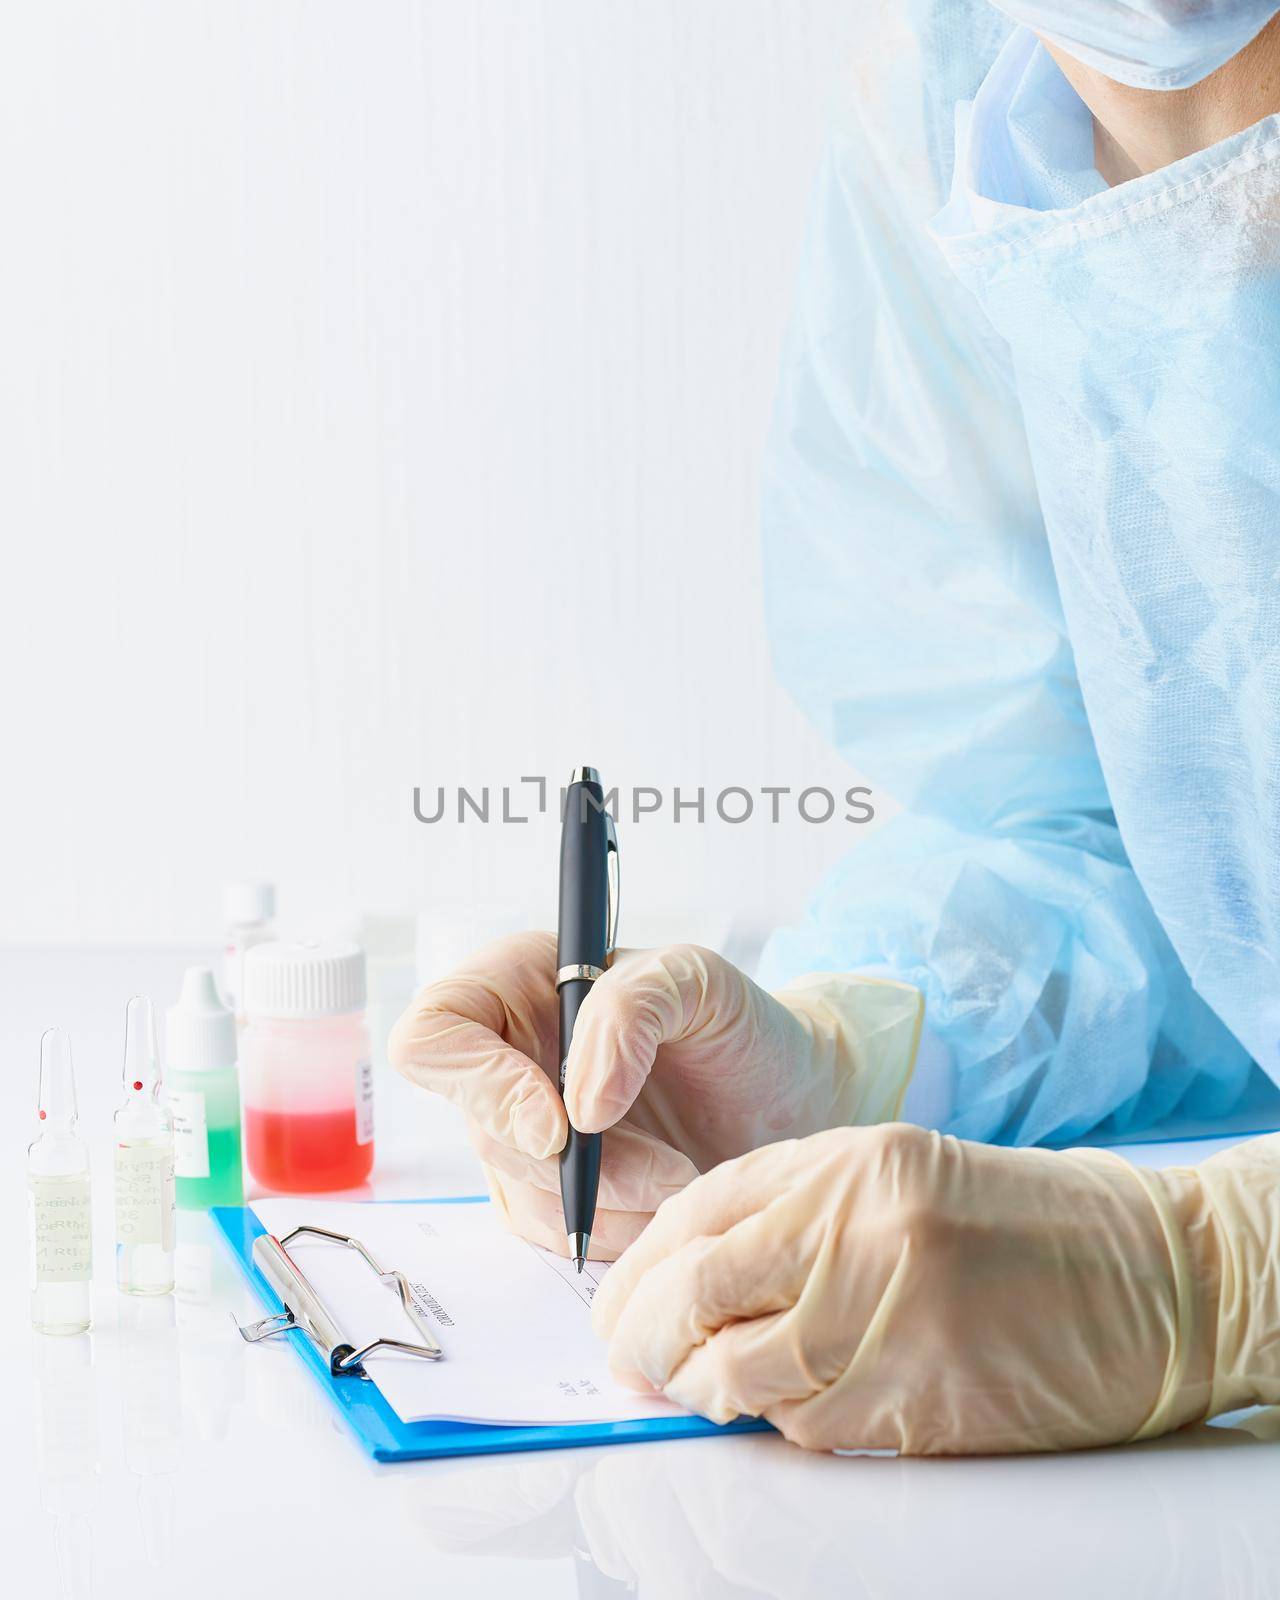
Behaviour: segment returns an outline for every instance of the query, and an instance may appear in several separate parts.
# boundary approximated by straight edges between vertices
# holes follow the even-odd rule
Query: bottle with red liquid
[[[259,943],[245,954],[243,1004],[247,1022],[240,1043],[246,1162],[255,1180],[268,1189],[290,1192],[319,1192],[353,1188],[363,1183],[372,1169],[374,1152],[372,1058],[366,1016],[365,952],[352,941]]]

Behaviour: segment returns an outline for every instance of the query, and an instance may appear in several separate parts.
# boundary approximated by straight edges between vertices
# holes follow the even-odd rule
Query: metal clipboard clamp
[[[430,1360],[442,1359],[443,1352],[413,1299],[404,1273],[383,1267],[359,1240],[327,1229],[305,1225],[295,1228],[280,1240],[268,1233],[255,1238],[252,1249],[253,1263],[272,1286],[286,1310],[237,1328],[245,1342],[255,1343],[282,1333],[302,1332],[326,1358],[331,1375],[367,1377],[363,1369],[364,1359],[376,1351],[386,1349]],[[303,1235],[325,1239],[356,1251],[383,1283],[396,1292],[403,1308],[423,1338],[420,1345],[384,1336],[358,1347],[344,1337],[333,1316],[284,1246]]]

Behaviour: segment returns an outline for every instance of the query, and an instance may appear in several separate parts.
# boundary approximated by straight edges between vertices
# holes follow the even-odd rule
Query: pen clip
[[[620,856],[615,823],[612,814],[606,811],[605,815],[606,831],[608,906],[606,942],[606,963],[615,950],[617,937],[620,893]]]

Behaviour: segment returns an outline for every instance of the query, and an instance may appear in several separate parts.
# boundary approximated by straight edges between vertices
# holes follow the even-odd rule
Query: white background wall
[[[0,532],[0,677],[6,747],[0,940],[197,938],[216,930],[221,879],[244,872],[275,877],[292,922],[498,895],[553,915],[552,827],[425,827],[412,820],[411,787],[562,776],[584,759],[624,786],[853,782],[772,683],[759,596],[756,479],[810,179],[857,18],[848,0],[296,0],[65,4],[8,6],[0,23]],[[861,829],[647,823],[623,832],[630,907],[711,906],[784,917]]]

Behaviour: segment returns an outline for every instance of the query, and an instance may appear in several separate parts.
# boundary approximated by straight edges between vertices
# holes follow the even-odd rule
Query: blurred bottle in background
[[[275,938],[273,924],[276,913],[276,893],[274,884],[264,881],[243,881],[225,884],[223,893],[224,944],[222,993],[238,1024],[244,1024],[243,977],[244,958],[249,949]]]

